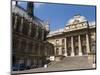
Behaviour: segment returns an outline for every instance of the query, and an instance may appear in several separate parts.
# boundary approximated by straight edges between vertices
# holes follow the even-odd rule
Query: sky
[[[67,23],[74,15],[79,14],[83,16],[89,21],[91,22],[92,21],[96,21],[96,14],[95,16],[96,12],[96,7],[94,6],[84,5],[80,5],[66,4],[61,4],[47,3],[35,3],[34,6],[35,6],[34,9],[34,15],[38,17],[42,20],[44,21],[48,21],[50,25],[50,30],[53,31],[58,29],[63,28],[65,27]],[[27,6],[26,2],[21,2],[23,3],[19,3],[19,5],[25,8],[26,8],[26,4]]]

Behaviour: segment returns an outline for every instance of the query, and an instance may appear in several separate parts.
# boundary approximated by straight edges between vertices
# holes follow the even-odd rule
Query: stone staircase
[[[27,73],[25,74],[29,73],[42,72],[47,72],[51,71],[49,72],[54,71],[62,71],[66,70],[64,71],[73,70],[87,69],[93,69],[92,64],[93,64],[90,58],[88,57],[90,56],[74,56],[72,57],[65,57],[59,61],[53,61],[49,63],[47,68],[42,67],[40,68],[31,69],[22,71],[13,71],[12,74],[17,74],[15,75],[19,74],[18,75],[22,73]]]
[[[75,56],[73,57],[66,57],[64,58],[60,61],[55,61],[51,62],[48,66],[48,68],[62,68],[75,69],[87,69],[92,68],[92,63],[88,60],[88,56]]]

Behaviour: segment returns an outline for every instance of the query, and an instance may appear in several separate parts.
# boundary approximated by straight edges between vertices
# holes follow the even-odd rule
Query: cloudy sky
[[[74,15],[79,14],[83,16],[89,21],[95,21],[96,20],[95,15],[96,17],[95,13],[96,15],[96,7],[95,6],[77,5],[65,4],[61,4],[47,3],[34,3],[34,7],[35,5],[34,10],[34,15],[35,15],[41,19],[45,21],[49,21],[50,25],[50,30],[52,31],[57,29],[64,28],[67,23],[68,23],[69,19],[71,19]],[[26,8],[27,4],[26,2],[19,2],[19,5],[24,8]]]

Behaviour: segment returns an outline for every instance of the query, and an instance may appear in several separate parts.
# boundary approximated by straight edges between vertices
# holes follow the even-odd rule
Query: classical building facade
[[[65,28],[59,29],[55,31],[51,31],[48,36],[48,41],[54,45],[54,52],[56,53],[54,53],[56,57],[61,56],[67,56],[65,57],[74,56],[78,56],[91,55],[95,55],[96,51],[96,26],[95,22],[88,22],[84,16],[78,15],[74,15],[76,16],[72,16],[74,17],[70,19],[66,25]],[[95,59],[95,56],[94,57]]]
[[[52,56],[50,55],[54,55],[53,45],[47,41],[46,40],[47,38],[46,37],[49,32],[49,24],[41,20],[35,16],[34,17],[33,10],[33,3],[29,2],[27,4],[27,10],[24,9],[17,5],[17,4],[12,6],[12,70],[23,70],[33,68],[43,67],[43,66],[48,63],[47,62],[46,58]]]

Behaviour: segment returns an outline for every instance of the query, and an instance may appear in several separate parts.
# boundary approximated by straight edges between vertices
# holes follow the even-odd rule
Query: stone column
[[[62,47],[59,47],[59,55],[62,55]]]
[[[16,29],[17,23],[18,16],[16,14],[15,18],[14,27],[14,29]]]
[[[23,26],[24,18],[22,16],[21,20],[20,31],[21,32],[22,32]]]
[[[57,55],[56,48],[54,45],[54,55],[56,56]]]
[[[42,49],[41,49],[41,43],[39,43],[39,47],[38,47],[38,55],[41,55],[42,54],[41,52],[43,52],[43,51],[41,51]],[[40,51],[41,51],[41,52]]]
[[[21,45],[22,40],[20,38],[18,41],[18,49],[17,47],[18,51],[20,51]]]
[[[30,21],[29,25],[29,29],[28,34],[30,37],[31,35],[32,23]]]
[[[82,56],[82,52],[81,41],[80,35],[78,35],[78,42],[79,52],[79,56]]]
[[[26,64],[29,68],[31,65],[31,60],[28,56],[27,60],[27,64]]]
[[[90,47],[89,40],[89,36],[90,35],[86,34],[86,45],[87,53],[90,53]]]
[[[42,40],[44,40],[44,30],[42,28]]]
[[[62,55],[62,47],[61,46],[57,48],[59,48],[59,55]],[[59,45],[62,45],[62,39],[59,39]]]
[[[67,38],[65,38],[65,54],[63,55],[67,56]]]
[[[38,29],[38,24],[36,27],[36,36],[34,36],[38,39],[39,32],[38,31],[39,27]]]
[[[73,36],[71,36],[71,56],[74,56],[74,45],[73,40]]]
[[[35,51],[35,43],[33,42],[32,46],[33,44],[32,49],[32,53],[34,54],[35,53],[34,49]]]
[[[29,41],[27,39],[26,42],[25,52],[28,52],[28,47]]]

